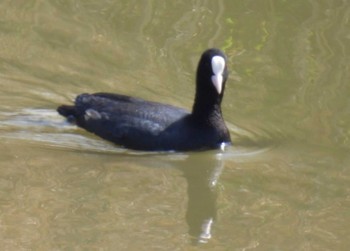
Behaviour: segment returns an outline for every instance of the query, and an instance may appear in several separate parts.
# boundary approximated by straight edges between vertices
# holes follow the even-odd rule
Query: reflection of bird
[[[105,139],[132,149],[141,150],[196,150],[220,147],[222,143],[231,143],[230,136],[223,119],[220,107],[228,75],[226,63],[226,56],[219,49],[209,49],[203,53],[198,65],[197,74],[196,93],[192,113],[188,113],[186,110],[169,105],[144,100],[123,95],[106,93],[82,94],[76,98],[74,106],[63,105],[57,108],[59,113],[83,128]]]
[[[197,244],[200,243],[207,243],[211,238],[212,226],[216,219],[217,213],[217,190],[216,185],[220,175],[224,167],[224,163],[221,157],[221,154],[214,155],[205,153],[201,153],[198,155],[193,154],[187,161],[187,163],[182,169],[188,184],[187,188],[188,200],[188,205],[186,215],[186,220],[189,227],[189,234],[193,243]]]

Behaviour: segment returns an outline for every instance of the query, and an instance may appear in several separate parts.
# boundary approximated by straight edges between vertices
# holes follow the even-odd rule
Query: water
[[[0,2],[0,88],[0,194],[0,239],[3,250],[259,250],[348,250],[350,194],[349,183],[350,113],[349,88],[350,6],[347,1],[177,1],[169,3],[162,1],[33,1],[4,1]],[[223,104],[223,111],[235,144],[224,151],[212,151],[196,153],[147,153],[131,151],[115,146],[65,122],[54,110],[59,104],[71,102],[77,94],[85,92],[117,92],[189,108],[192,104],[194,92],[194,74],[201,51],[213,46],[223,48],[229,57],[230,75]]]

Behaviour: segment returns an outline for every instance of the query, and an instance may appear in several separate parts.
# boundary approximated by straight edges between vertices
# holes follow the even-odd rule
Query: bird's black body
[[[181,108],[122,95],[106,93],[82,94],[76,98],[74,106],[63,105],[58,108],[58,112],[81,127],[105,139],[128,148],[137,150],[154,151],[174,150],[179,151],[209,149],[218,148],[223,143],[231,143],[230,136],[223,120],[220,107],[227,75],[226,63],[222,68],[221,62],[227,59],[219,49],[211,49],[204,52],[198,66],[196,95],[194,105],[191,113]],[[218,78],[223,83],[219,92],[213,84],[214,75],[223,76]],[[215,75],[213,71],[214,65],[218,65],[219,73]],[[213,63],[212,57],[217,57],[219,63]]]

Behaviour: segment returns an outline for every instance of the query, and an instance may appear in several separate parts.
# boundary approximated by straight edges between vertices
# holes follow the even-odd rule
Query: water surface
[[[4,250],[301,250],[348,250],[350,194],[349,184],[350,112],[349,89],[350,5],[345,1],[178,1],[169,2],[159,1],[31,1],[3,1],[0,5],[0,139],[0,240]],[[214,46],[224,49],[229,59],[230,73],[222,109],[235,144],[223,152],[213,151],[194,153],[146,153],[131,151],[115,146],[69,124],[54,111],[59,104],[71,102],[77,94],[85,92],[115,92],[171,104],[190,109],[194,93],[194,77],[198,59],[203,50]]]

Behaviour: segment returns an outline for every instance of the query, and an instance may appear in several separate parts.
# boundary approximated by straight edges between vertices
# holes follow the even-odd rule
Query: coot
[[[57,112],[70,121],[74,121],[77,125],[105,139],[127,148],[146,151],[184,151],[220,148],[223,144],[231,144],[230,135],[222,116],[221,105],[228,73],[226,56],[221,50],[213,48],[205,51],[202,55],[197,68],[196,85],[196,92],[192,112],[188,112],[184,109],[161,103],[148,101],[133,97],[117,94],[106,93],[82,94],[77,97],[73,106],[65,105],[58,107]]]

